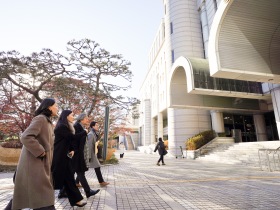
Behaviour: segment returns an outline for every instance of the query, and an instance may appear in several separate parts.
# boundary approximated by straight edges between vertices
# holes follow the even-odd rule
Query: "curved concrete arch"
[[[201,71],[209,71],[209,67],[208,60],[204,59],[192,58],[188,58],[181,56],[174,63],[171,70],[170,75],[167,82],[168,86],[168,98],[167,102],[168,108],[196,109],[213,110],[232,110],[255,111],[253,112],[260,111],[259,103],[257,99],[241,98],[233,97],[225,94],[230,94],[230,91],[217,90],[205,89],[200,89],[195,86],[194,76],[194,72]]]
[[[186,91],[191,90],[194,86],[193,82],[193,78],[192,67],[190,62],[189,59],[186,58],[182,56],[177,59],[176,60],[172,66],[172,67],[169,79],[167,83],[168,85],[169,83],[167,90],[168,88],[168,94],[169,98],[168,103],[168,107],[172,105],[171,87],[172,86],[171,83],[174,78],[174,76],[178,68],[183,67],[185,71],[186,77]]]
[[[173,64],[168,82],[169,105],[168,106],[168,138],[169,154],[176,156],[180,154],[180,146],[185,147],[185,141],[189,138],[195,135],[200,132],[211,129],[210,113],[207,109],[205,110],[199,110],[199,104],[203,102],[203,96],[194,94],[187,93],[192,89],[194,85],[193,80],[193,69],[192,62],[187,58],[181,56]],[[190,105],[187,108],[186,105]]]
[[[213,21],[210,33],[208,51],[209,56],[210,72],[211,76],[215,77],[242,80],[261,82],[280,83],[280,40],[280,15],[279,11],[280,5],[280,0],[245,0],[230,0],[226,1],[221,1]]]

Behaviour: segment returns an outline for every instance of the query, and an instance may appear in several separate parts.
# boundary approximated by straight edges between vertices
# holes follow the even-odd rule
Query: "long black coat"
[[[165,147],[166,147],[162,141],[159,141],[155,148],[154,152],[156,152],[158,149],[159,155],[164,155]]]
[[[66,156],[70,151],[75,151],[73,144],[73,142],[77,137],[77,139],[87,135],[86,131],[83,131],[79,133],[73,134],[72,133],[69,128],[65,127],[67,126],[62,125],[62,126],[55,130],[54,133],[55,133],[54,150],[52,166],[51,170],[52,170],[53,177],[54,181],[54,189],[60,189],[63,187],[66,169],[66,167],[71,167],[70,171],[73,171],[71,164],[69,164],[70,158]],[[75,157],[77,153],[75,153],[73,157]]]
[[[88,169],[86,166],[86,164],[84,158],[84,148],[86,140],[87,135],[86,135],[79,138],[75,138],[73,146],[75,147],[74,150],[76,155],[73,157],[72,162],[73,170],[76,172],[84,172],[88,170]],[[85,131],[82,126],[78,123],[77,122],[74,126],[76,134],[77,133],[81,133],[79,132]]]

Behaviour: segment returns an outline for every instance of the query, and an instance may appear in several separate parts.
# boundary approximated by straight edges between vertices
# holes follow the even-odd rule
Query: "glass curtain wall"
[[[195,88],[210,89],[227,91],[244,92],[252,93],[263,94],[262,89],[261,83],[260,82],[256,82],[237,80],[219,78],[215,78],[210,76],[210,72],[205,70],[197,69],[194,68],[193,71]]]

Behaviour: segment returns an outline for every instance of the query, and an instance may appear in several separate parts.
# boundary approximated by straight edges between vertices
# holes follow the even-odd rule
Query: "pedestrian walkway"
[[[74,209],[83,209],[87,210],[92,209],[118,210],[133,209],[171,209],[179,210],[184,209],[218,209],[222,210],[233,209],[264,210],[269,209],[273,210],[280,209],[280,172],[275,172],[271,173],[244,166],[239,166],[206,162],[194,160],[178,159],[167,157],[165,159],[166,166],[157,166],[156,163],[159,156],[146,154],[130,150],[132,151],[126,151],[124,157],[118,165],[105,166],[101,168],[105,181],[112,183],[105,187],[100,187],[98,183],[94,170],[91,169],[85,174],[93,190],[100,188],[101,192],[87,200],[83,189],[80,189],[87,203],[86,207],[80,208],[75,207]],[[13,192],[12,173],[2,173],[0,176],[0,209],[3,209],[11,198]],[[57,199],[58,191],[55,191],[56,203],[55,202],[56,209],[71,209],[68,199]],[[119,157],[118,151],[115,156]]]

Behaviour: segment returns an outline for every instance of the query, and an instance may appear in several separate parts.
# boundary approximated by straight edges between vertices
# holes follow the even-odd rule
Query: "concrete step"
[[[266,142],[231,143],[225,144],[220,144],[216,141],[202,149],[201,151],[203,155],[202,155],[196,159],[203,161],[208,161],[220,163],[235,164],[241,164],[252,167],[259,167],[259,162],[258,149],[277,149],[280,145],[280,141]],[[263,166],[266,167],[269,165],[264,154],[263,153],[260,157]],[[274,167],[272,160],[272,156],[270,156],[270,161],[271,167]]]

